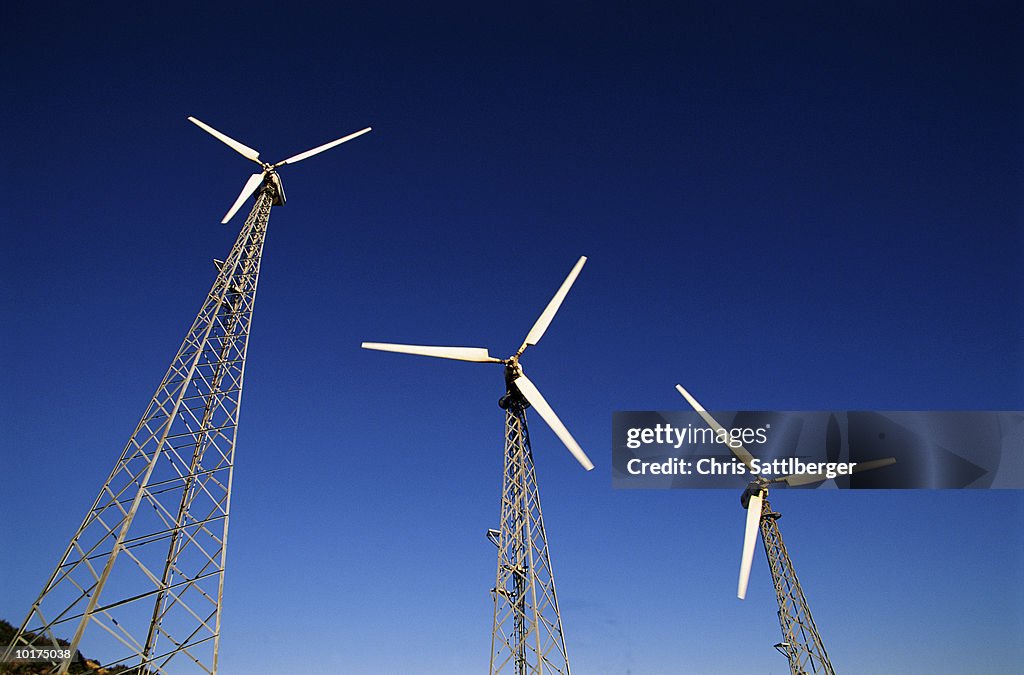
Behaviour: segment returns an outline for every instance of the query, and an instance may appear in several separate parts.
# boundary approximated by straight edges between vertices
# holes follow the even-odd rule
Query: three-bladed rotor
[[[769,485],[773,483],[785,483],[790,486],[799,486],[828,480],[826,473],[809,473],[774,477],[773,478],[759,477],[749,484],[742,498],[742,502],[747,512],[737,594],[738,598],[745,599],[758,532],[761,520],[763,500],[767,497]],[[718,439],[729,438],[729,433],[703,407],[686,389],[677,384],[676,389],[715,432]],[[751,453],[740,444],[726,443],[731,451],[747,468],[752,474],[757,475]],[[895,463],[895,457],[858,463],[852,468],[853,473],[882,467]]]
[[[520,358],[527,347],[538,343],[546,331],[586,261],[586,257],[582,255],[531,329],[519,349],[507,359],[492,357],[486,348],[412,345],[385,343],[363,342],[361,346],[368,349],[459,360],[480,363],[504,363],[507,389],[506,396],[519,397],[534,408],[582,466],[588,471],[593,469],[593,464],[534,384],[525,374],[520,363]]]
[[[287,164],[294,164],[371,131],[369,127],[288,158],[274,164],[264,162],[259,159],[259,152],[235,140],[195,118],[191,116],[187,119],[233,149],[244,157],[256,163],[262,168],[262,172],[254,174],[248,179],[238,197],[221,222],[226,223],[231,219],[241,206],[257,189],[266,180],[272,180],[277,188],[281,203],[284,203],[283,189],[279,178],[276,169]]]

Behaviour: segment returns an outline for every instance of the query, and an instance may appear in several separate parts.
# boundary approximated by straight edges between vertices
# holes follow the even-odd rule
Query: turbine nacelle
[[[516,353],[506,359],[492,357],[487,349],[474,347],[433,346],[367,342],[362,343],[362,348],[369,349],[482,363],[499,363],[504,365],[506,393],[499,401],[500,406],[507,409],[513,405],[522,404],[524,408],[531,405],[583,467],[588,471],[593,469],[593,464],[533,383],[525,374],[518,360],[528,346],[537,344],[547,329],[572,285],[586,261],[586,257],[582,255],[527,335],[523,343]]]
[[[190,116],[189,120],[248,159],[259,165],[263,171],[251,176],[243,187],[238,197],[221,222],[227,223],[247,199],[262,185],[269,182],[275,189],[274,205],[285,205],[283,185],[276,169],[287,164],[293,164],[332,148],[340,144],[371,131],[370,127],[361,130],[273,164],[261,161],[258,151],[239,142],[195,118]]]
[[[769,481],[763,478],[757,478],[749,483],[747,487],[742,494],[740,498],[741,505],[745,510],[749,509],[749,505],[750,499],[754,496],[759,496],[763,497],[767,496]]]
[[[515,383],[517,379],[522,376],[522,368],[519,364],[517,355],[505,360],[504,376],[506,389],[505,393],[499,400],[499,406],[503,409],[508,409],[514,405],[517,405],[525,409],[530,405],[528,400],[521,393]]]
[[[278,206],[282,206],[286,204],[286,199],[282,181],[279,174],[271,168],[264,171],[262,175],[263,179],[261,184],[265,184],[270,183],[274,189],[274,198],[273,205]]]

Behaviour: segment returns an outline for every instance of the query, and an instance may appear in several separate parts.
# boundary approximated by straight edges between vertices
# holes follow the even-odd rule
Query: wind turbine
[[[525,412],[531,405],[555,433],[585,470],[593,470],[593,464],[541,394],[522,369],[520,358],[528,346],[536,345],[544,334],[586,261],[586,257],[580,257],[517,351],[506,359],[492,357],[485,348],[411,345],[369,342],[362,343],[362,348],[482,363],[504,364],[505,393],[498,402],[505,411],[505,445],[500,530],[488,530],[487,538],[498,547],[497,583],[491,591],[494,603],[490,673],[569,673],[569,665],[549,554]]]
[[[260,160],[258,151],[243,144],[197,119],[189,115],[189,120],[262,168],[261,172],[250,176],[237,198],[222,220],[222,225],[231,219],[248,197],[252,195],[261,184],[271,184],[275,191],[272,205],[285,205],[285,196],[282,183],[276,169],[287,164],[293,164],[318,154],[371,131],[371,126],[272,164]]]
[[[101,656],[106,665],[127,665],[133,673],[217,673],[229,514],[236,441],[247,350],[261,260],[271,206],[285,202],[277,167],[302,160],[371,130],[363,130],[272,165],[259,162],[259,153],[191,117],[187,118],[263,168],[249,180],[222,222],[228,222],[244,201],[260,187],[259,194],[227,257],[217,263],[217,276],[174,358],[109,476],[7,649],[0,647],[0,663],[8,661],[14,649],[29,646],[50,648],[48,655],[56,655],[52,672],[66,674],[76,661],[86,630],[92,627],[86,652]],[[56,649],[59,639],[71,634],[67,648]]]
[[[784,543],[777,522],[781,514],[772,510],[768,498],[769,484],[784,483],[790,486],[805,485],[826,480],[826,475],[813,473],[769,478],[758,476],[749,484],[741,497],[741,503],[747,513],[737,595],[739,599],[745,599],[752,563],[758,530],[760,530],[774,585],[779,609],[778,614],[784,640],[775,647],[788,658],[792,675],[802,675],[806,673],[823,673],[834,675],[834,671],[810,611],[807,601]],[[696,400],[686,389],[677,384],[676,389],[715,432],[717,437],[728,437],[728,433]],[[753,456],[741,445],[726,444],[737,458],[753,473]],[[877,468],[895,463],[894,457],[859,463],[853,468],[855,472]]]

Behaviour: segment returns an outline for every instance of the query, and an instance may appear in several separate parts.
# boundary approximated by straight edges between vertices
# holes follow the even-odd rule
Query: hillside
[[[104,668],[97,661],[83,657],[79,651],[77,660],[69,669],[69,673],[100,675],[111,675],[128,672],[130,669],[124,666],[117,666],[110,668]],[[49,673],[50,665],[43,663],[31,663],[9,664],[0,663],[0,675],[45,675]],[[12,642],[17,631],[15,627],[7,621],[0,619],[0,645],[6,646]],[[57,643],[62,646],[68,646],[70,642],[58,638]],[[28,632],[25,637],[31,642],[37,635]]]

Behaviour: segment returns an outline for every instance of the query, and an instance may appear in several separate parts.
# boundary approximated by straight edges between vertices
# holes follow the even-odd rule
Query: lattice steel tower
[[[834,675],[834,671],[811,613],[777,523],[782,514],[772,511],[768,498],[767,481],[751,483],[743,494],[742,503],[745,508],[757,508],[757,499],[751,499],[752,495],[760,497],[760,514],[759,527],[774,586],[779,609],[778,615],[784,641],[775,647],[788,658],[791,675],[822,674]]]
[[[224,221],[228,220],[254,191],[256,202],[226,259],[218,264],[218,274],[183,342],[108,478],[17,632],[13,645],[57,646],[57,640],[70,635],[70,654],[50,672],[67,673],[82,644],[90,656],[105,652],[105,666],[127,665],[132,673],[213,673],[217,671],[233,469],[247,348],[264,243],[271,207],[285,202],[276,167],[311,156],[355,135],[273,165],[258,162],[258,153],[191,118],[196,123],[263,167],[263,172],[251,177]]]
[[[770,484],[785,483],[792,487],[819,483],[829,478],[826,472],[813,473],[799,473],[769,478],[761,476],[750,482],[741,497],[741,504],[747,512],[737,592],[737,598],[744,599],[747,591],[758,531],[761,535],[772,576],[779,609],[778,615],[784,640],[775,647],[788,658],[791,674],[822,673],[834,675],[834,671],[808,606],[807,601],[782,538],[777,522],[781,515],[771,509],[767,497]],[[726,443],[723,439],[734,438],[685,388],[677,384],[676,389],[715,432],[716,436],[749,471],[753,475],[759,475],[760,471],[749,451],[739,443]],[[894,457],[858,463],[853,472],[882,468],[896,462]]]
[[[586,261],[586,257],[580,257],[515,354],[503,359],[492,357],[487,349],[472,347],[430,346],[369,342],[362,343],[363,348],[481,363],[503,363],[506,392],[499,402],[506,412],[503,481],[499,530],[488,530],[487,536],[498,548],[497,584],[491,591],[494,602],[490,672],[516,675],[557,673],[568,674],[569,668],[561,619],[557,601],[526,419],[526,409],[531,406],[554,432],[585,470],[593,470],[593,464],[530,379],[523,372],[520,359],[527,347],[539,343]]]
[[[504,467],[499,530],[488,532],[489,537],[498,548],[497,578],[492,593],[494,604],[490,672],[523,675],[535,673],[569,673],[569,665],[548,548],[525,412],[529,405],[510,379],[507,392],[501,403],[506,412]]]

